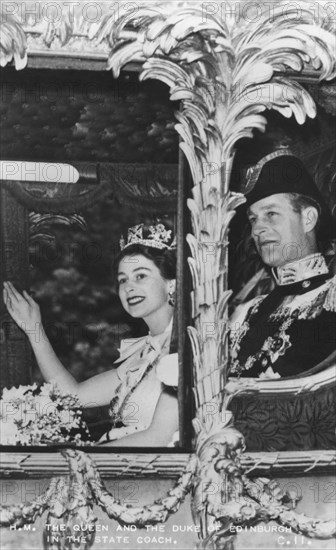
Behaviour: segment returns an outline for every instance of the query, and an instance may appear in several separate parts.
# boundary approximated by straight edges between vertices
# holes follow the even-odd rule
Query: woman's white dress
[[[160,365],[160,360],[169,354],[172,325],[172,322],[163,333],[154,337],[150,335],[135,339],[121,340],[120,357],[115,363],[122,363],[117,369],[120,385],[117,389],[116,396],[111,402],[111,413],[112,421],[122,423],[124,427],[114,427],[101,438],[100,442],[115,440],[147,429],[151,424],[157,403],[165,385],[177,386],[178,371],[176,359],[178,355],[174,354],[174,360],[170,363],[164,360]]]

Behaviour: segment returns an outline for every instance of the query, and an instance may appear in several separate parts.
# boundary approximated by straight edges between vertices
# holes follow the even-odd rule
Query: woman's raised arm
[[[44,330],[39,306],[25,290],[21,295],[10,282],[5,282],[3,292],[4,302],[10,315],[17,324],[25,333],[26,333],[35,355],[39,367],[44,378],[47,382],[55,380],[60,390],[77,394],[78,397],[83,407],[90,407],[108,405],[116,389],[120,382],[116,370],[112,370],[93,377],[86,381],[79,383],[74,378],[67,370],[59,360],[54,351]]]

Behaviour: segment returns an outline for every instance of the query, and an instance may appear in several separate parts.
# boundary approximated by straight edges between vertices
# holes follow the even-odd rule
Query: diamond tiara
[[[144,227],[143,223],[134,226],[128,229],[127,242],[125,242],[125,238],[121,237],[120,242],[120,249],[123,250],[129,246],[135,244],[137,244],[159,249],[169,249],[173,248],[173,242],[171,245],[167,244],[171,239],[172,230],[167,230],[163,224],[161,223],[154,225],[149,226],[146,230],[149,234],[144,239],[143,233]]]

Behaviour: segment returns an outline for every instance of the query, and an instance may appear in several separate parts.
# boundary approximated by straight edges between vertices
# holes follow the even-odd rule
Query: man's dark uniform
[[[334,353],[336,349],[336,277],[330,273],[325,259],[322,254],[315,253],[272,270],[276,285],[274,290],[267,296],[258,297],[238,307],[231,320],[231,375],[246,377],[286,377],[297,376],[310,371]],[[256,169],[249,178],[246,192],[248,206],[266,197],[279,193],[297,193],[310,199],[318,208],[320,216],[318,230],[319,238],[325,240],[330,239],[334,231],[334,220],[314,182],[299,159],[286,152],[281,151],[269,156],[256,166]],[[295,173],[291,179],[289,170],[294,168]]]

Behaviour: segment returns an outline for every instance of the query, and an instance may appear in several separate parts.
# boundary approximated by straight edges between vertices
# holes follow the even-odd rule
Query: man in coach
[[[238,307],[231,318],[231,375],[245,377],[278,378],[309,374],[323,367],[327,358],[336,352],[336,278],[330,271],[323,253],[324,247],[335,235],[335,222],[322,196],[301,160],[283,148],[268,155],[249,171],[245,188],[247,215],[251,228],[251,235],[258,253],[266,267],[271,269],[275,284],[274,290],[267,296],[260,296]]]

